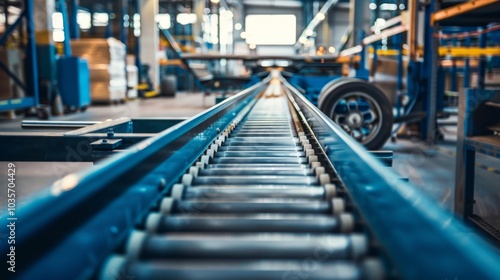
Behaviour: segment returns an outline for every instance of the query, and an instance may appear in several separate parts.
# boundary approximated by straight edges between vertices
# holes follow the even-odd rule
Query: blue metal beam
[[[70,35],[71,31],[71,27],[68,20],[68,11],[67,9],[65,0],[59,0],[59,11],[61,12],[63,21],[63,27],[65,31],[64,34],[64,43],[63,41],[64,47],[64,55],[68,57],[71,56],[71,43],[70,45],[71,37]]]
[[[6,41],[8,37],[17,27],[22,21],[23,18],[26,14],[26,10],[23,10],[19,16],[13,24],[8,26],[7,30],[5,32],[0,38],[0,45],[3,45]]]
[[[34,5],[34,1],[28,0],[25,1],[26,19],[26,25],[28,41],[26,53],[27,59],[27,65],[28,67],[26,76],[28,81],[27,83],[32,97],[35,103],[34,105],[38,105],[39,101],[38,73],[37,56],[36,49],[35,32]]]
[[[77,20],[78,10],[78,5],[77,0],[71,0],[70,2],[70,6],[71,12],[69,20],[69,27],[70,35],[71,39],[78,39],[80,36],[79,28]]]

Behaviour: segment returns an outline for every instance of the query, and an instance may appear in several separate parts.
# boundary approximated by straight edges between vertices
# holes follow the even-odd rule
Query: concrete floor
[[[440,205],[449,210],[453,210],[455,167],[455,156],[456,128],[444,128],[446,142],[440,144],[433,150],[416,141],[398,139],[396,143],[387,143],[384,149],[395,151],[393,168],[400,176],[409,178],[411,182],[420,188],[422,192],[437,201]],[[182,93],[173,98],[160,98],[130,101],[125,104],[106,106],[92,106],[85,112],[51,118],[54,120],[83,121],[99,121],[124,117],[190,117],[212,106],[215,102],[215,95],[205,97],[201,94]],[[56,180],[66,175],[92,166],[92,163],[36,163],[18,162],[17,166],[16,183],[21,202],[28,202],[30,195],[47,186]],[[500,226],[500,207],[498,203],[500,199],[500,174],[488,171],[483,167],[476,170],[477,201],[476,210],[479,215]],[[0,131],[23,131],[20,127],[22,118],[12,120],[0,120]],[[500,161],[479,155],[476,162],[500,171]],[[5,182],[7,178],[5,172],[0,172],[0,181]],[[4,201],[6,194],[0,192],[0,201]],[[7,163],[3,162],[0,165],[5,171]]]

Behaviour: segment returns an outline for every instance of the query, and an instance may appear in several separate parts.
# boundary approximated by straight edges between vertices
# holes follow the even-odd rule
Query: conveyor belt
[[[471,232],[465,240],[459,233],[470,232],[463,224],[446,213],[434,202],[425,198],[414,186],[402,180],[351,138],[285,80],[267,78],[208,110],[133,146],[83,172],[65,176],[34,197],[14,214],[19,226],[15,238],[16,274],[2,275],[10,272],[5,269],[0,272],[0,279],[163,279],[483,279],[498,279],[500,271],[498,254]],[[8,257],[13,245],[0,241],[1,254]],[[13,219],[8,213],[0,213],[2,221]]]
[[[125,252],[110,258],[104,267],[101,275],[102,279],[110,279],[118,273],[134,276],[134,279],[296,279],[306,274],[308,279],[382,279],[384,274],[383,264],[379,259],[368,257],[369,241],[366,235],[355,230],[355,218],[346,208],[346,201],[337,195],[337,191],[301,126],[279,82],[271,84],[241,121],[235,123],[209,147],[201,158],[182,178],[182,183],[173,186],[170,196],[163,198],[157,211],[147,215],[143,229],[135,229],[128,239]]]

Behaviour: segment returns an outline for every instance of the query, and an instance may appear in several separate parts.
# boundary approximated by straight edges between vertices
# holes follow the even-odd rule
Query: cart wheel
[[[351,136],[370,150],[376,150],[381,148],[390,137],[394,120],[391,103],[387,97],[380,89],[364,80],[350,78],[346,79],[342,78],[329,85],[325,86],[318,99],[318,107],[322,111],[343,129]]]
[[[176,86],[177,80],[176,82],[176,77],[172,76],[167,76],[161,81],[160,86],[160,93],[162,96],[171,97],[175,97],[176,91]]]
[[[50,115],[49,114],[49,110],[47,108],[43,108],[43,107],[41,108],[37,108],[36,111],[37,117],[41,120],[48,120]]]

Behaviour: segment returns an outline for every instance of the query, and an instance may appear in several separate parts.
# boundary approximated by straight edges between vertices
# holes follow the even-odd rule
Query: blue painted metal
[[[303,93],[313,104],[317,105],[317,101],[320,93],[324,86],[333,80],[340,78],[342,76],[313,76],[301,75],[297,74],[292,76],[289,80],[292,85],[299,88],[304,89],[305,92]]]
[[[121,0],[120,3],[121,10],[120,15],[120,41],[124,44],[126,49],[128,48],[128,39],[127,41],[128,35],[128,28],[125,24],[125,15],[129,16],[128,15],[128,0]]]
[[[467,56],[465,59],[464,66],[464,83],[463,85],[465,89],[468,89],[470,85],[471,70],[470,69],[470,60]],[[471,38],[469,37],[468,36],[465,40],[465,45],[466,47],[470,47],[471,43]]]
[[[18,98],[14,99],[0,100],[0,112],[3,111],[13,110],[17,109],[28,108],[36,105],[36,103],[34,99],[29,97],[27,98]]]
[[[361,51],[360,56],[359,67],[360,68],[356,69],[355,74],[356,78],[367,80],[369,79],[369,72],[367,68],[366,69],[367,59],[367,49],[366,47]],[[362,42],[364,37],[364,32],[363,30],[359,30],[359,42]]]
[[[432,141],[428,135],[434,127],[434,123],[436,120],[436,111],[431,104],[436,101],[431,93],[436,91],[435,87],[436,85],[432,83],[433,75],[436,74],[434,62],[436,61],[437,46],[435,46],[434,30],[434,26],[431,25],[431,17],[435,10],[436,0],[432,0],[425,6],[424,25],[424,56],[423,65],[424,69],[423,76],[425,80],[425,89],[423,103],[423,111],[426,112],[426,118],[421,123],[421,138]]]
[[[0,70],[1,70],[7,73],[10,78],[22,89],[26,91],[27,89],[26,85],[21,81],[19,77],[13,72],[1,61],[0,62]]]
[[[67,106],[79,108],[90,105],[91,101],[90,94],[90,73],[88,64],[86,59],[79,58],[79,57],[72,56],[70,57],[62,57],[58,59],[58,85],[63,103]]]
[[[64,55],[67,56],[71,56],[71,43],[70,45],[71,38],[69,30],[70,32],[70,25],[68,19],[68,13],[65,0],[59,0],[58,3],[59,11],[61,12],[63,21],[63,27],[66,32],[64,32],[64,43],[63,41],[64,49]]]
[[[174,126],[110,159],[104,161],[90,170],[66,176],[41,192],[30,204],[20,208],[16,214],[23,228],[16,236],[17,248],[15,253],[23,257],[17,265],[24,268],[16,276],[20,279],[35,279],[42,275],[48,279],[82,279],[89,278],[99,265],[114,249],[120,241],[137,221],[135,218],[148,211],[151,201],[160,199],[180,178],[187,168],[191,166],[217,136],[222,129],[228,126],[238,112],[255,101],[255,97],[262,91],[269,78],[258,84],[247,89],[191,119]],[[7,252],[7,243],[0,243],[0,252]],[[166,189],[159,189],[160,181],[164,181]],[[5,212],[0,216],[5,220]],[[73,256],[68,259],[63,256]]]
[[[142,70],[142,63],[140,57],[140,42],[139,37],[138,37],[134,35],[134,48],[135,64],[138,70],[138,80],[142,82],[141,68]],[[138,0],[134,0],[133,2],[135,15],[136,14],[140,14],[140,1]]]
[[[358,143],[354,141],[342,129],[310,103],[300,92],[291,87],[295,100],[307,119],[311,120],[316,136],[350,195],[382,247],[396,267],[403,279],[497,279],[500,274],[500,255],[459,221],[421,193],[416,187],[399,179],[398,175],[385,168]],[[460,235],[465,232],[470,233],[465,237]]]
[[[35,38],[34,1],[27,0],[25,1],[26,17],[26,25],[27,37],[28,41],[26,53],[27,63],[26,75],[28,88],[34,101],[34,105],[37,106],[39,101],[38,75],[37,58]]]
[[[57,79],[57,67],[56,58],[57,52],[56,47],[52,44],[45,45],[37,45],[36,48],[37,56],[38,62],[37,60],[38,67],[39,79],[45,80],[53,82]]]
[[[480,89],[484,89],[485,85],[486,67],[486,58],[485,56],[481,56],[479,60],[478,68],[477,83],[478,81],[477,87]],[[485,33],[482,33],[479,38],[479,47],[484,48],[486,47],[487,43],[487,37]]]
[[[25,3],[25,8],[21,13],[17,20],[13,24],[9,26],[4,34],[0,39],[0,45],[4,44],[8,37],[22,21],[24,16],[26,19],[26,32],[27,36],[26,55],[26,84],[21,81],[7,66],[0,62],[0,68],[8,74],[15,82],[19,86],[30,96],[26,98],[3,100],[0,106],[0,111],[27,108],[34,106],[38,106],[39,102],[38,79],[37,58],[35,42],[34,25],[34,12],[33,1],[26,0]]]
[[[404,57],[403,50],[403,39],[401,34],[399,34],[395,36],[397,36],[398,40],[397,39],[398,53],[399,53],[397,59],[398,64],[397,73],[397,94],[396,109],[396,113],[395,117],[400,117],[401,113],[402,102],[403,88],[403,55]]]
[[[70,38],[72,39],[76,39],[80,38],[80,34],[79,27],[77,20],[78,10],[77,0],[71,0],[70,3],[71,12],[69,20],[69,24]]]
[[[13,24],[8,26],[7,30],[4,33],[0,38],[0,45],[3,45],[6,41],[7,39],[22,21],[23,18],[26,14],[26,10],[23,10],[19,16]]]

